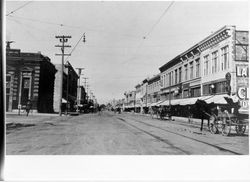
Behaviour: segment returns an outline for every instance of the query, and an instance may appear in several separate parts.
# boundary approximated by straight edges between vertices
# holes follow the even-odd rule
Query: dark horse
[[[208,128],[210,124],[210,120],[209,119],[212,114],[214,111],[216,107],[215,106],[212,102],[212,104],[207,104],[204,100],[200,100],[198,99],[195,104],[193,109],[193,113],[194,111],[196,116],[197,115],[201,120],[201,125],[200,129],[202,132],[203,128],[204,119],[207,119],[208,121],[207,126],[208,124]]]

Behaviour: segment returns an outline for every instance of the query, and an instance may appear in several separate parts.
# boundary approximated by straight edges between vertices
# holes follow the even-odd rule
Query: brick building
[[[6,111],[12,112],[16,110],[17,111],[19,107],[25,106],[29,98],[32,102],[32,108],[33,112],[50,113],[54,112],[53,107],[53,101],[54,83],[56,70],[54,65],[51,63],[49,58],[45,56],[40,53],[25,53],[18,49],[11,49],[7,46],[6,53]]]

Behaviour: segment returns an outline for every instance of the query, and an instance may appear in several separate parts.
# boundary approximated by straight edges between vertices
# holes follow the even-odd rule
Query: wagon
[[[234,102],[232,98],[226,97],[224,97],[226,104],[225,103],[221,104],[217,103],[208,103],[203,100],[197,100],[196,105],[196,112],[202,114],[204,119],[208,119],[208,128],[211,133],[215,134],[220,133],[223,135],[228,136],[232,131],[233,129],[239,135],[243,135],[245,132],[247,128],[249,122],[248,121],[248,112],[247,114],[239,113],[240,106],[238,101]],[[201,127],[202,129],[203,122],[201,123]]]
[[[216,133],[221,133],[226,136],[230,135],[232,128],[234,127],[236,132],[238,135],[242,135],[245,133],[247,125],[247,122],[238,114],[232,114],[225,111],[223,112],[218,112],[218,115],[214,114],[210,115],[209,121],[210,121],[209,125],[209,129],[211,133],[218,134]]]

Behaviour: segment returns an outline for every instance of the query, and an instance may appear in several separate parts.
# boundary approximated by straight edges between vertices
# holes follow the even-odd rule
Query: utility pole
[[[80,83],[81,71],[85,68],[76,68],[78,71],[78,77],[79,75],[78,83],[77,96],[77,112],[79,112],[80,98],[80,93],[81,95],[80,90]]]
[[[69,56],[72,54],[65,54],[64,51],[65,47],[72,47],[69,45],[65,45],[65,42],[68,42],[68,39],[72,37],[71,36],[67,36],[63,35],[61,36],[55,36],[55,38],[59,39],[59,41],[63,44],[59,45],[55,45],[55,47],[60,47],[62,52],[62,54],[54,54],[57,56],[62,56],[62,61],[61,72],[61,76],[60,91],[59,109],[59,114],[61,117],[62,113],[62,104],[63,88],[63,81],[64,65],[64,57],[65,55]]]

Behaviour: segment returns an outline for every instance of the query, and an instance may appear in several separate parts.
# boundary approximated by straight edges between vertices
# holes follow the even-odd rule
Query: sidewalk
[[[19,115],[16,113],[6,112],[6,117],[5,122],[7,125],[18,124],[36,124],[40,123],[45,122],[57,121],[58,119],[63,120],[65,120],[65,118],[69,119],[69,116],[64,116],[66,115],[60,116],[58,114],[46,113],[32,113],[27,116],[26,117],[26,113],[22,113]]]
[[[200,127],[201,123],[201,119],[194,118],[190,118],[190,123],[188,119],[189,118],[184,117],[172,116],[172,119],[174,119],[174,121],[179,122],[183,122],[185,123],[199,125]],[[150,114],[134,113],[130,113],[132,114],[144,116],[151,117],[151,116]],[[205,118],[204,120],[204,124],[206,124],[207,120]],[[169,118],[165,117],[166,120]],[[125,113],[129,113],[131,112],[127,112]],[[156,119],[155,115],[154,118],[155,119]]]

